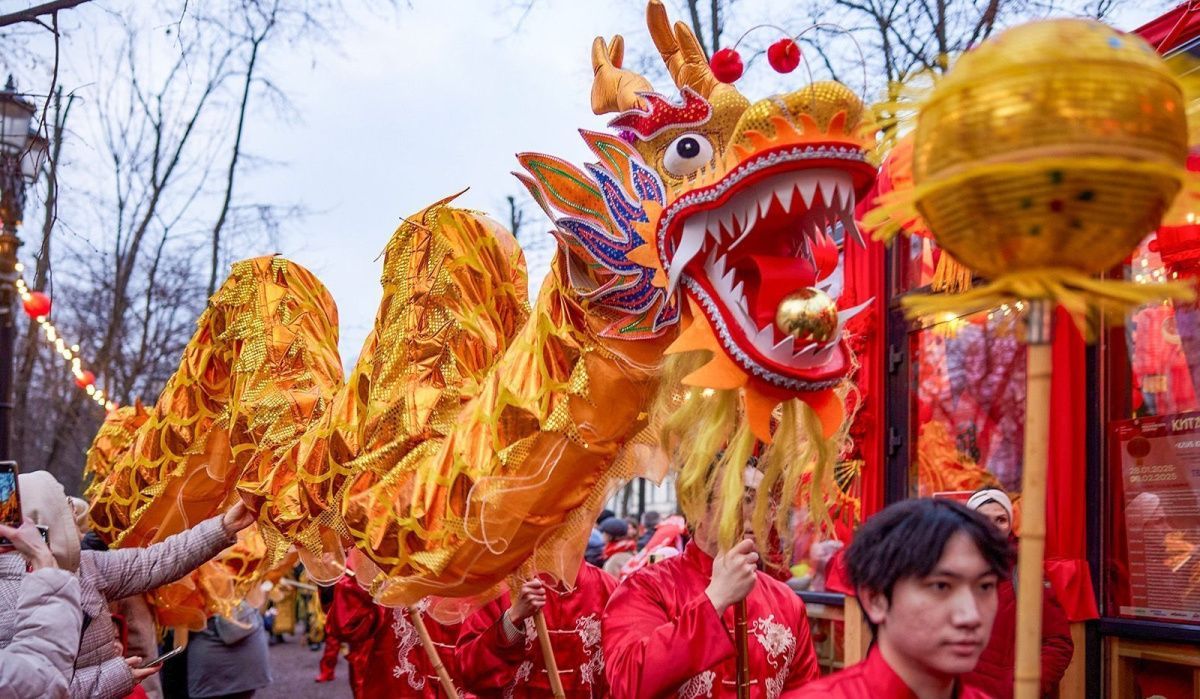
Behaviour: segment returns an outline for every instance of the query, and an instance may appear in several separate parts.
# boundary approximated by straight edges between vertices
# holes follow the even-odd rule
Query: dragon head
[[[671,96],[654,92],[645,78],[622,68],[623,39],[596,39],[591,50],[595,78],[590,99],[595,113],[616,113],[610,124],[618,136],[582,133],[601,162],[586,167],[586,173],[547,156],[520,155],[528,174],[518,174],[555,223],[571,260],[571,281],[580,294],[613,317],[605,333],[624,338],[659,336],[678,325],[679,331],[667,354],[707,350],[712,358],[682,380],[697,388],[738,389],[756,436],[770,442],[772,409],[786,398],[801,397],[814,406],[850,371],[851,361],[841,332],[842,324],[859,309],[837,308],[838,241],[842,236],[862,243],[852,215],[856,201],[872,184],[876,172],[868,157],[870,126],[862,100],[839,82],[821,82],[752,103],[733,87],[716,79],[695,36],[683,22],[671,26],[660,0],[650,1],[647,14],[650,33],[679,93]],[[824,418],[827,434],[841,419],[840,410]]]

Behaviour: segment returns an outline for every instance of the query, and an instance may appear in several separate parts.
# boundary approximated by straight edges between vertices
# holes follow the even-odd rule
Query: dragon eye
[[[664,156],[663,164],[666,171],[672,175],[679,177],[690,175],[698,170],[713,158],[713,147],[707,138],[699,134],[689,133],[677,137],[668,147]]]

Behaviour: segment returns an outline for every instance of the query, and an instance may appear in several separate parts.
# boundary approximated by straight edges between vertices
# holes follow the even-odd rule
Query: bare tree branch
[[[276,0],[269,13],[261,30],[257,33],[251,32],[249,56],[244,74],[244,83],[238,110],[237,124],[227,173],[226,186],[220,210],[211,234],[211,264],[207,295],[210,296],[215,292],[221,268],[220,261],[220,243],[222,230],[225,224],[234,190],[236,173],[242,142],[246,115],[260,48],[275,25],[279,4]]]
[[[47,26],[39,19],[43,16],[55,14],[60,11],[77,7],[91,0],[54,0],[22,10],[6,14],[0,15],[0,27],[10,26],[21,23],[37,23],[44,27]]]

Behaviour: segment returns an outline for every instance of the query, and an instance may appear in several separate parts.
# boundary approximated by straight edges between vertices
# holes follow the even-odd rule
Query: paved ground
[[[317,684],[313,680],[317,673],[321,651],[311,651],[301,637],[285,636],[288,640],[284,643],[271,646],[270,653],[273,681],[272,685],[256,694],[254,699],[351,699],[352,695],[347,680],[348,670],[345,658],[339,658],[335,682]]]

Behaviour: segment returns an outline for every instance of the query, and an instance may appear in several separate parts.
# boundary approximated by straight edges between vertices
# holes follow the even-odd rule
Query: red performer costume
[[[379,619],[364,662],[370,671],[364,674],[360,689],[354,693],[357,699],[389,699],[393,697],[408,697],[426,699],[444,699],[445,695],[436,671],[420,641],[419,633],[411,622],[408,608],[378,608]],[[455,654],[455,646],[462,624],[444,625],[424,614],[423,620],[440,658],[461,696],[473,696],[462,693],[463,685]]]
[[[368,592],[361,587],[352,576],[346,576],[334,583],[332,601],[326,611],[325,646],[320,663],[320,672],[316,681],[324,682],[333,680],[339,651],[343,642],[349,646],[348,658],[350,686],[357,696],[364,674],[366,654],[376,627],[379,611]]]
[[[621,583],[605,611],[603,626],[606,672],[614,699],[736,697],[736,651],[733,639],[734,604],[719,613],[706,591],[713,577],[714,559],[694,542],[688,544],[683,554],[642,569]],[[816,678],[819,672],[804,605],[791,589],[761,571],[754,571],[751,592],[746,596],[749,639],[750,696],[755,699],[780,697]],[[731,554],[743,555],[752,550],[746,541],[732,550]]]
[[[806,688],[805,697],[828,699],[918,699],[918,695],[912,691],[904,681],[889,665],[878,647],[874,645],[865,660],[838,673],[821,679]],[[1000,699],[966,683],[958,687],[956,699]]]
[[[479,610],[464,622],[456,653],[465,687],[482,698],[550,697],[550,684],[531,613],[540,603],[551,639],[562,685],[567,697],[591,699],[610,696],[605,679],[604,661],[601,648],[601,615],[617,583],[614,579],[586,562],[580,567],[574,590],[560,594],[538,579],[521,588],[516,606],[505,596],[500,597]]]

